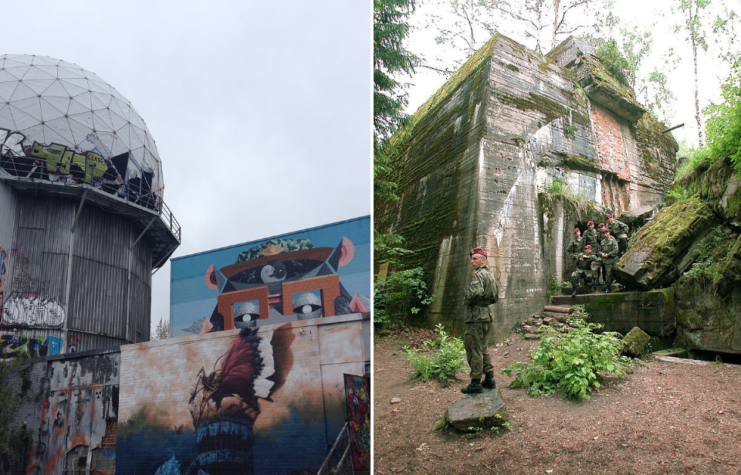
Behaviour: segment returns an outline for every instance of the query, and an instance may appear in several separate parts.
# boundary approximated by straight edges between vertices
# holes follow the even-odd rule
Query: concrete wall
[[[399,184],[400,201],[375,205],[378,230],[400,233],[415,254],[406,264],[422,266],[431,278],[433,291],[439,299],[426,310],[429,323],[444,322],[459,326],[463,316],[462,298],[472,274],[467,251],[479,245],[489,252],[489,263],[500,282],[500,302],[494,306],[496,340],[507,336],[516,324],[543,308],[549,276],[554,275],[561,279],[571,270],[562,257],[574,227],[612,212],[661,203],[673,173],[674,140],[661,134],[662,127],[636,104],[631,90],[602,81],[597,91],[587,82],[599,73],[600,62],[588,54],[585,45],[571,38],[545,57],[503,36],[495,35],[413,116],[413,127],[395,142],[399,155],[395,158],[393,179]],[[591,203],[591,208],[543,210],[538,196],[548,182],[560,178]],[[606,91],[620,97],[605,100]]]
[[[61,474],[70,469],[86,470],[92,474],[112,474],[115,467],[115,451],[118,403],[119,355],[118,349],[79,353],[73,356],[61,355],[28,362],[20,366],[16,382],[27,380],[20,394],[22,403],[14,418],[13,425],[22,426],[31,431],[33,439],[20,470],[8,473]]]
[[[116,474],[153,474],[159,469],[173,468],[201,470],[207,473],[298,473],[303,470],[315,473],[335,440],[346,418],[343,374],[363,375],[368,359],[361,315],[354,314],[183,337],[122,347],[121,390],[119,408]]]

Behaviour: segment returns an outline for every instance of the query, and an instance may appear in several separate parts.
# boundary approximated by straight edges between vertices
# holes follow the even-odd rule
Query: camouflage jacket
[[[619,251],[619,246],[616,239],[611,235],[609,238],[602,241],[601,249],[601,253],[607,254],[608,257],[603,257],[602,260],[605,263],[614,263],[617,259]]]
[[[474,276],[465,294],[464,303],[466,307],[465,318],[465,322],[491,321],[492,317],[488,306],[498,301],[498,283],[486,265],[474,272]]]
[[[592,254],[596,254],[599,250],[599,244],[601,240],[601,237],[596,229],[590,230],[588,229],[584,232],[583,239],[585,241],[585,245],[592,245]]]
[[[609,229],[612,236],[617,238],[623,235],[629,235],[629,227],[624,223],[616,219],[613,219],[613,223],[611,224],[608,223],[607,226]]]
[[[584,253],[578,256],[576,263],[577,268],[583,270],[589,270],[591,267],[591,263],[599,260],[598,256],[593,252],[586,258],[584,257]]]
[[[573,262],[571,263],[576,263],[578,256],[582,254],[584,250],[585,243],[584,239],[576,240],[577,239],[572,239],[569,244],[566,251],[568,258]]]

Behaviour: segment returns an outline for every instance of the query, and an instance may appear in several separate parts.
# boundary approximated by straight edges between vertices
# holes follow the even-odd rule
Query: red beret
[[[588,226],[592,225],[590,226],[594,226],[594,222],[592,221],[590,221],[587,223]]]
[[[472,256],[475,254],[479,254],[485,257],[488,257],[488,255],[486,251],[483,249],[478,247],[473,249],[470,252],[470,256]]]
[[[577,226],[577,228],[575,228],[573,232],[574,234],[581,231],[580,230]]]
[[[592,247],[591,245],[587,245],[586,244],[585,249],[591,249]]]
[[[599,228],[605,227],[604,223],[599,223],[598,227],[601,227]]]
[[[613,215],[612,214],[608,214],[607,217],[608,219],[613,218]]]

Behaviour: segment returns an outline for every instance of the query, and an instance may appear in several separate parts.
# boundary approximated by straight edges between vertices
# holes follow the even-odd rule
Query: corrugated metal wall
[[[12,272],[12,268],[10,256],[14,237],[14,233],[16,221],[16,209],[17,207],[15,193],[4,181],[0,181],[0,250],[5,252],[4,258],[0,263],[0,267],[3,263],[5,267],[5,273],[0,276],[0,318],[2,314],[2,297],[5,293],[10,294],[10,289],[9,284],[11,280]],[[0,269],[1,274],[3,269]]]
[[[9,290],[16,294],[35,294],[44,299],[53,299],[61,303],[66,302],[67,265],[70,240],[70,229],[75,211],[74,203],[70,201],[57,201],[30,195],[17,195],[17,229],[11,258],[13,270],[12,279],[6,287],[5,299],[7,304]]]
[[[70,232],[80,201],[53,199],[15,193],[0,183],[0,247],[6,239],[13,243],[13,255],[6,259],[6,266],[13,271],[5,275],[3,288],[6,301],[11,294],[21,298],[34,298],[57,301],[66,311],[66,325],[70,336],[65,352],[74,342],[81,351],[149,340],[151,297],[151,246],[145,237],[139,240],[130,256],[129,249],[142,231],[132,222],[123,217],[111,214],[89,203],[84,205],[78,219],[73,236]],[[71,283],[67,302],[67,281],[70,243],[72,247]],[[48,325],[19,322],[15,319],[14,326],[48,328]],[[18,222],[15,234],[9,232],[6,223]],[[15,199],[15,214],[8,211],[14,204]],[[131,265],[131,281],[129,286],[129,265]],[[62,330],[65,324],[54,326]]]

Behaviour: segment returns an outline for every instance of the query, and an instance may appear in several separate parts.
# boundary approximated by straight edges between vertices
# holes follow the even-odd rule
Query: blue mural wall
[[[371,227],[370,216],[358,218],[177,258],[171,260],[171,300],[170,321],[172,337],[204,333],[234,328],[241,328],[352,313],[360,313],[367,317],[370,309],[371,277]]]

